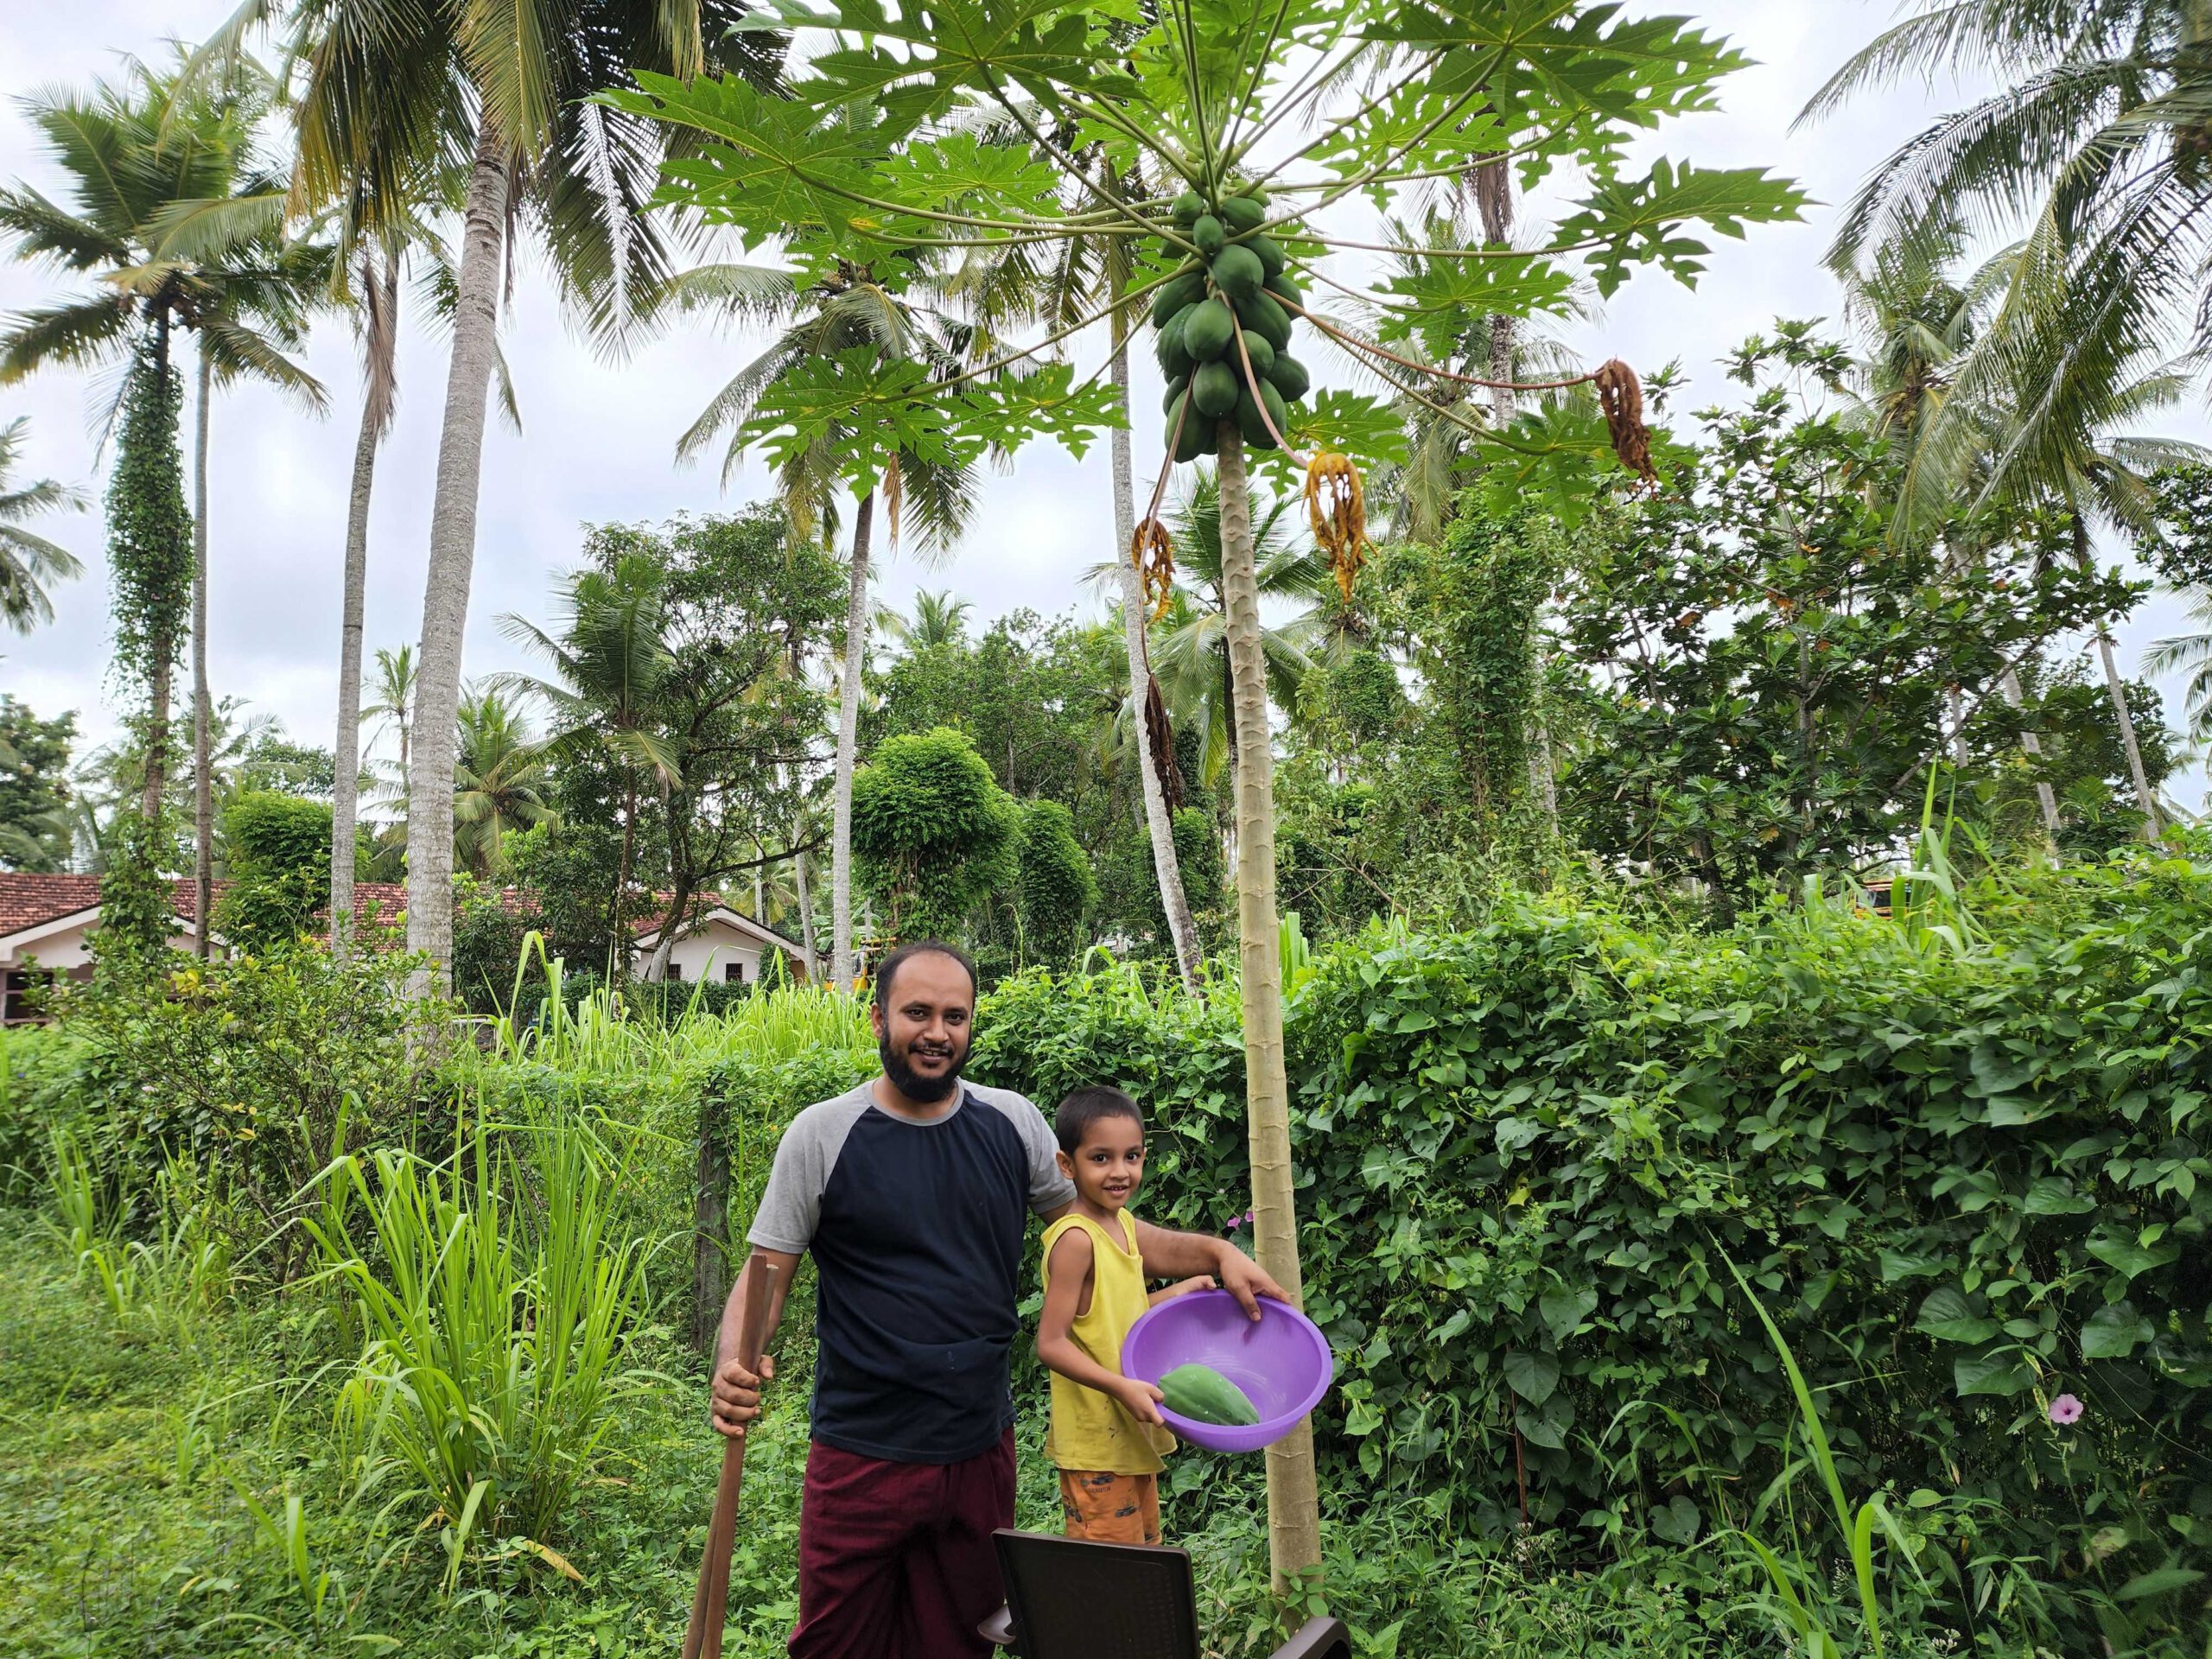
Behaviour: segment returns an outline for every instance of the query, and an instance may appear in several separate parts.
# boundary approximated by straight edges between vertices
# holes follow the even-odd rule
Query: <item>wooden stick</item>
[[[715,1504],[683,1649],[683,1659],[720,1659],[724,1632],[726,1604],[747,1435],[726,1438]],[[744,1311],[735,1358],[748,1370],[758,1375],[770,1306],[774,1294],[775,1267],[756,1255],[748,1258],[741,1279]]]

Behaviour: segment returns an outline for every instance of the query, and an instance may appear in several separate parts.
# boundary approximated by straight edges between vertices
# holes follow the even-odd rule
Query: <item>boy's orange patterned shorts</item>
[[[1092,1541],[1157,1546],[1161,1541],[1157,1477],[1153,1474],[1123,1474],[1062,1470],[1059,1476],[1066,1536]]]

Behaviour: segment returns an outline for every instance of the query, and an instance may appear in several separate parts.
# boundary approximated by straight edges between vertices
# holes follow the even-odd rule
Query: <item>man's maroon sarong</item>
[[[949,1465],[899,1463],[869,1458],[817,1442],[810,1448],[801,1518],[798,1623],[788,1643],[792,1659],[987,1659],[992,1649],[976,1633],[976,1625],[1002,1605],[1004,1598],[992,1533],[1014,1521],[1015,1446],[1010,1429],[998,1446],[977,1457]]]

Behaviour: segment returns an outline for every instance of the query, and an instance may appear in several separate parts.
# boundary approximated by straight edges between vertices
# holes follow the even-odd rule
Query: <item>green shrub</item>
[[[328,804],[267,790],[247,790],[238,794],[224,807],[223,830],[231,884],[216,910],[214,925],[220,938],[236,948],[256,951],[286,944],[308,931],[328,901],[332,808]]]
[[[406,996],[411,958],[364,950],[340,963],[319,946],[305,944],[273,953],[130,975],[109,971],[69,1001],[63,1029],[79,1047],[94,1157],[103,1168],[157,1168],[178,1153],[219,1176],[248,1236],[241,1249],[268,1245],[258,1260],[282,1273],[304,1260],[305,1242],[285,1226],[298,1212],[299,1196],[343,1138],[347,1147],[410,1144],[429,1096],[417,1051],[427,1052],[443,1010]]]
[[[84,1128],[86,1110],[86,1051],[75,1036],[54,1025],[0,1029],[0,1201],[17,1201],[44,1190],[48,1172],[52,1135],[57,1130],[75,1133]]]
[[[2202,1033],[2212,1025],[2212,876],[2171,863],[2075,872],[1986,902],[1987,949],[1973,954],[1828,904],[1710,934],[1643,934],[1601,910],[1558,901],[1511,900],[1475,933],[1427,938],[1382,930],[1319,957],[1287,1020],[1307,1299],[1339,1354],[1338,1386],[1318,1422],[1325,1446],[1382,1488],[1452,1491],[1480,1530],[1505,1535],[1525,1500],[1529,1518],[1620,1549],[1645,1536],[1679,1540],[1745,1519],[1782,1471],[1793,1403],[1773,1347],[1730,1298],[1723,1249],[1744,1266],[1821,1397],[1846,1479],[1897,1500],[1919,1490],[2005,1517],[1977,1552],[1948,1554],[1962,1605],[2001,1601],[2055,1645],[2082,1638],[2094,1617],[2143,1641],[2196,1618],[2212,1528],[2212,1353],[2206,1326],[2212,1168],[2204,1143]],[[1076,1083],[1118,1082],[1144,1102],[1154,1124],[1144,1212],[1160,1222],[1217,1231],[1246,1206],[1243,1060],[1231,1000],[1149,994],[1122,971],[1084,981],[1027,975],[997,988],[979,1014],[977,1075],[1051,1101]],[[2062,1392],[2084,1402],[2077,1425],[2046,1414]],[[2046,1584],[2018,1600],[2009,1575],[2032,1569]]]
[[[852,840],[855,855],[885,900],[886,929],[891,938],[960,938],[974,907],[1014,880],[1021,815],[964,733],[942,728],[887,739],[855,777],[852,795]]]

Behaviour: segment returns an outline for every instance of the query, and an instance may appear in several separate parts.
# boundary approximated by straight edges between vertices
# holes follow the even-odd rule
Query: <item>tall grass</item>
[[[78,1135],[59,1127],[50,1134],[48,1167],[49,1194],[57,1218],[56,1229],[80,1276],[95,1284],[111,1316],[119,1321],[143,1320],[172,1337],[185,1334],[194,1316],[215,1307],[229,1294],[232,1259],[216,1184],[183,1154],[173,1154],[155,1178],[150,1192],[112,1191]],[[126,1237],[125,1224],[135,1206],[144,1211],[146,1236]]]
[[[1723,1257],[1781,1360],[1795,1400],[1808,1460],[1820,1479],[1844,1554],[1842,1571],[1825,1568],[1816,1555],[1809,1563],[1795,1528],[1787,1556],[1747,1530],[1738,1533],[1764,1569],[1781,1623],[1806,1659],[1840,1659],[1847,1652],[1868,1654],[1878,1659],[1890,1650],[1881,1585],[1874,1555],[1878,1535],[1887,1540],[1894,1554],[1917,1571],[1910,1543],[1878,1494],[1854,1504],[1847,1497],[1817,1404],[1786,1340],[1739,1268],[1724,1254]],[[1843,1579],[1857,1594],[1857,1618],[1840,1618],[1826,1587],[1834,1579]],[[1781,1478],[1785,1486],[1802,1465],[1792,1463]]]
[[[601,1144],[580,1124],[503,1131],[479,1126],[451,1161],[441,1166],[392,1148],[338,1160],[327,1172],[322,1207],[306,1224],[327,1262],[323,1275],[350,1293],[365,1345],[339,1404],[340,1432],[366,1484],[399,1477],[424,1503],[447,1554],[449,1590],[479,1536],[522,1537],[545,1551],[622,1399],[648,1380],[631,1362],[631,1340],[644,1304],[645,1244],[610,1227],[614,1177]]]
[[[706,1011],[702,988],[696,988],[685,1008],[676,1019],[639,1016],[614,987],[601,986],[571,1004],[563,993],[564,963],[547,954],[542,938],[533,932],[526,939],[506,1013],[481,1021],[488,1039],[479,1052],[482,1061],[509,1064],[531,1063],[614,1079],[664,1076],[742,1058],[772,1065],[807,1052],[873,1046],[864,1001],[847,993],[810,984],[763,989],[717,1015]],[[526,999],[533,968],[543,977],[544,993],[533,1001]]]

